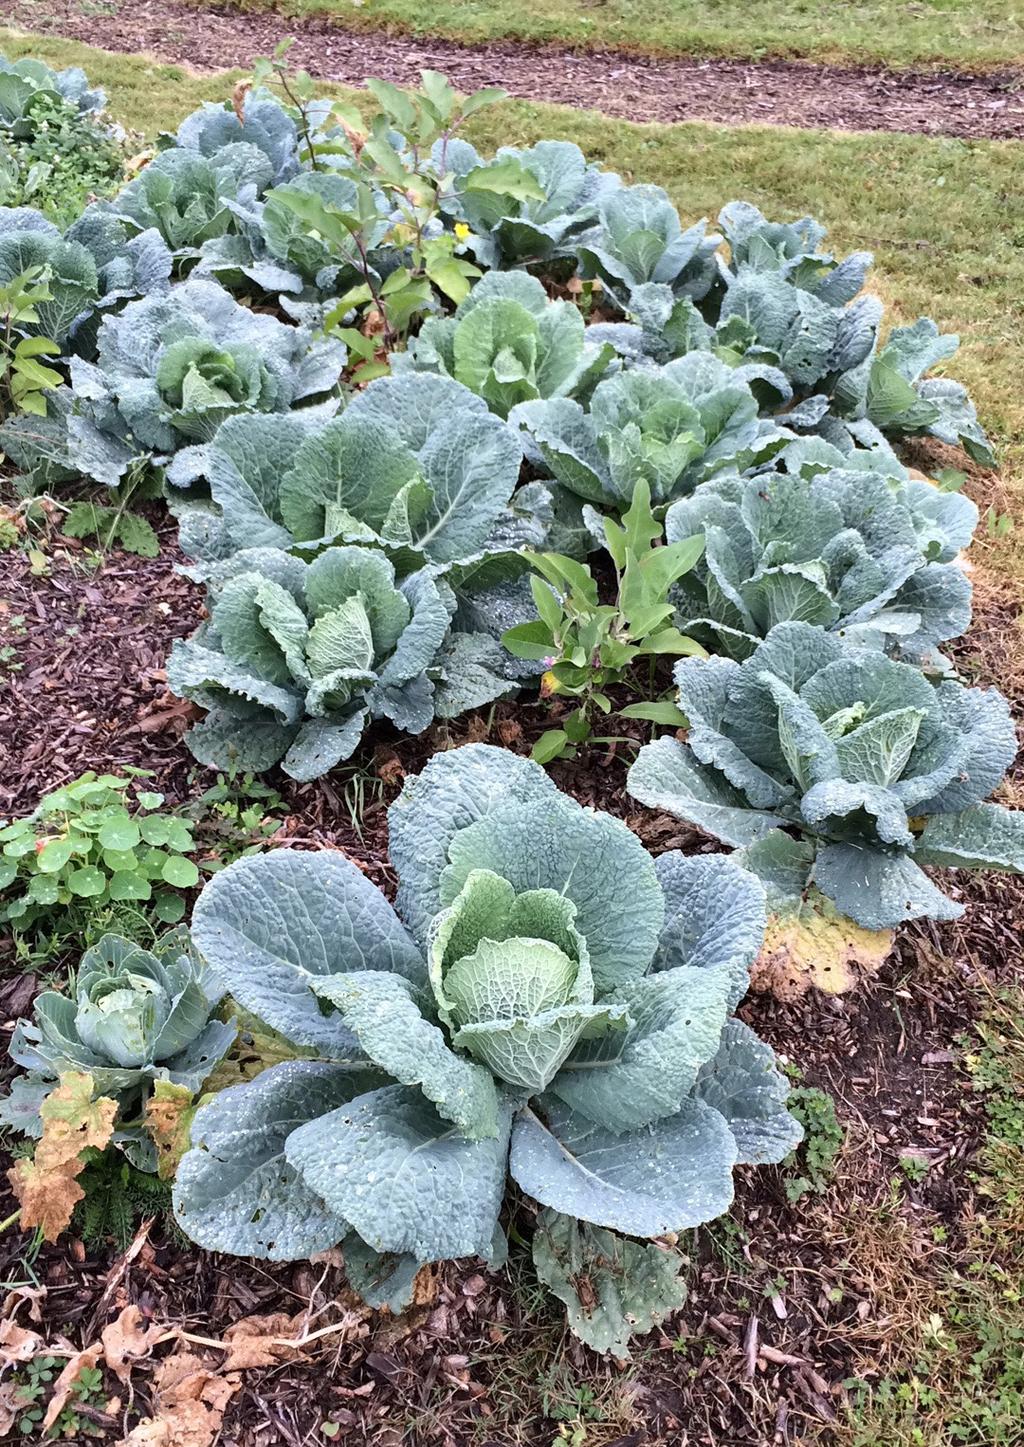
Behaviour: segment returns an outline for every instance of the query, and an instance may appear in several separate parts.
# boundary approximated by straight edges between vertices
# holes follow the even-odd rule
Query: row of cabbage
[[[702,556],[672,589],[675,624],[701,646],[674,673],[689,732],[645,744],[628,775],[630,792],[732,846],[736,855],[650,857],[624,823],[561,795],[538,764],[481,744],[435,756],[390,809],[391,856],[400,882],[395,907],[343,857],[278,851],[232,865],[203,890],[191,927],[152,955],[112,939],[84,962],[75,997],[44,995],[15,1037],[15,1060],[29,1071],[7,1116],[38,1136],[57,1080],[80,1071],[117,1104],[121,1148],[157,1164],[138,1122],[149,1091],[198,1093],[235,1036],[218,1004],[226,997],[280,1033],[297,1055],[202,1105],[176,1175],[176,1218],[201,1246],[272,1259],[298,1259],[342,1242],[351,1281],[372,1303],[401,1307],[424,1263],[474,1255],[499,1263],[507,1176],[539,1207],[533,1259],[585,1341],[615,1351],[682,1301],[681,1258],[665,1245],[728,1208],[735,1164],[780,1162],[800,1139],[775,1056],[734,1014],[770,938],[795,970],[822,955],[864,956],[865,940],[907,919],[958,913],[921,865],[1024,869],[1022,816],[988,802],[1014,757],[1013,721],[996,691],[966,688],[939,649],[968,628],[971,590],[962,557],[978,519],[972,502],[906,471],[892,441],[928,433],[988,464],[992,455],[962,387],[924,374],[956,347],[926,320],[879,340],[880,304],[862,291],[870,257],[832,258],[814,221],[773,224],[743,202],[686,231],[664,192],[601,172],[565,141],[481,156],[453,131],[480,98],[461,103],[437,76],[413,99],[376,84],[381,116],[365,130],[316,101],[292,110],[258,88],[194,114],[115,200],[94,205],[63,235],[32,212],[0,212],[0,274],[44,266],[52,296],[37,324],[65,348],[69,382],[49,398],[48,415],[5,425],[2,445],[35,485],[83,475],[112,486],[162,467],[192,576],[208,587],[208,622],[170,654],[168,682],[207,711],[189,741],[201,762],[313,779],[353,753],[374,718],[411,733],[531,685],[540,666],[512,656],[501,638],[538,612],[530,559],[543,550],[583,560],[644,491],[670,544],[702,536]]]

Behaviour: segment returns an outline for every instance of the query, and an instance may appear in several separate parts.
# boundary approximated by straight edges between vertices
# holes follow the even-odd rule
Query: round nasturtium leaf
[[[179,852],[189,852],[195,847],[190,825],[179,819],[171,818],[166,821],[168,827],[166,843],[168,847]]]
[[[157,808],[163,803],[164,795],[154,791],[139,791],[136,796],[136,800],[140,807],[149,810]],[[143,830],[143,838],[146,834]]]
[[[154,904],[154,913],[161,922],[169,924],[174,924],[180,921],[185,913],[185,902],[181,896],[168,892],[163,892],[156,896]]]
[[[75,870],[67,877],[67,886],[72,894],[82,897],[94,897],[102,894],[106,888],[107,878],[100,869],[92,865],[86,865]]]
[[[52,875],[42,874],[37,874],[29,881],[26,898],[30,899],[35,903],[42,905],[57,904],[60,892],[57,881]]]
[[[191,860],[178,856],[171,856],[165,861],[162,872],[162,877],[165,882],[179,888],[191,888],[198,882],[199,872],[196,866]]]
[[[12,860],[8,859],[0,859],[0,889],[5,888],[11,884],[16,877],[18,868],[16,863]]]
[[[139,844],[141,837],[138,825],[126,816],[119,816],[110,819],[102,825],[97,836],[100,844],[105,848],[120,850],[132,850]]]
[[[149,847],[136,859],[134,867],[139,869],[150,879],[162,878],[163,868],[169,856],[166,851],[153,847]]]
[[[35,848],[35,837],[33,832],[10,838],[9,842],[4,845],[3,856],[10,858],[19,858],[33,852]]]
[[[150,883],[141,873],[124,871],[113,874],[108,885],[111,899],[118,901],[139,900],[148,900],[152,893]]]
[[[164,845],[168,842],[169,832],[168,826],[170,822],[166,817],[157,815],[144,818],[138,823],[142,839],[149,845],[158,846]]]
[[[55,874],[64,868],[74,851],[74,842],[68,838],[64,838],[49,841],[37,855],[37,865],[40,871],[47,874]]]
[[[132,850],[105,849],[102,855],[102,862],[110,872],[132,872],[137,868],[138,862],[136,856]]]

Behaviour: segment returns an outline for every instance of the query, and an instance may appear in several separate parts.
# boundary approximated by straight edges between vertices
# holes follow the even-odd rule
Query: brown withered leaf
[[[36,1333],[19,1326],[12,1320],[8,1319],[0,1322],[0,1363],[8,1364],[19,1363],[29,1360],[42,1349],[42,1338]]]
[[[130,1372],[130,1363],[147,1355],[155,1345],[172,1335],[155,1323],[145,1321],[138,1306],[133,1304],[125,1307],[116,1319],[104,1327],[101,1333],[101,1340],[106,1363],[122,1383],[128,1383]]]
[[[246,1318],[229,1326],[223,1333],[223,1341],[230,1346],[222,1368],[226,1372],[243,1369],[272,1366],[303,1354],[289,1342],[301,1337],[307,1313],[301,1312],[292,1317],[281,1313]]]
[[[11,1189],[21,1209],[20,1224],[24,1231],[40,1226],[47,1241],[55,1241],[69,1223],[75,1206],[85,1196],[76,1179],[83,1167],[80,1153],[87,1148],[104,1149],[112,1136],[117,1102],[104,1096],[93,1101],[93,1079],[88,1074],[69,1072],[60,1076],[60,1084],[46,1099],[41,1108],[43,1131],[32,1160],[20,1159],[8,1173]]]
[[[53,1392],[47,1407],[42,1424],[44,1432],[53,1427],[67,1404],[77,1381],[82,1371],[95,1367],[102,1351],[98,1344],[78,1353],[69,1360],[54,1383]]]
[[[189,1145],[190,1131],[196,1110],[192,1094],[186,1086],[167,1081],[158,1080],[145,1108],[145,1125],[155,1144],[158,1156],[158,1175],[161,1180],[173,1179],[179,1163]]]
[[[244,126],[245,122],[244,104],[246,96],[252,88],[252,80],[239,80],[232,91],[231,101],[232,107],[240,125]]]
[[[143,1420],[116,1447],[211,1447],[219,1435],[225,1410],[232,1397],[240,1388],[240,1380],[224,1377],[199,1356],[183,1350],[162,1361],[155,1374],[153,1383],[155,1415]]]

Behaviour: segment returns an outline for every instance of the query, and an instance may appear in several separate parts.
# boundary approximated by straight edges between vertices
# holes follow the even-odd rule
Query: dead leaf
[[[270,1366],[301,1356],[301,1352],[287,1343],[302,1335],[307,1313],[301,1312],[292,1318],[283,1313],[249,1317],[233,1324],[224,1331],[223,1339],[230,1347],[222,1369],[228,1371]]]
[[[223,1377],[198,1355],[183,1351],[161,1361],[153,1380],[155,1414],[137,1425],[116,1447],[211,1447],[219,1433],[225,1410],[231,1398],[240,1388],[240,1380]]]
[[[248,80],[239,80],[233,89],[231,99],[232,107],[240,125],[244,126],[245,120],[244,101],[252,86],[252,82]]]
[[[20,1412],[24,1411],[26,1403],[23,1398],[18,1399],[19,1386],[16,1382],[8,1381],[0,1384],[0,1437],[7,1436],[15,1422]]]
[[[173,1180],[179,1162],[189,1146],[191,1125],[196,1112],[192,1092],[185,1086],[165,1080],[156,1080],[152,1095],[146,1103],[145,1124],[156,1146],[158,1157],[158,1175],[161,1180]]]
[[[123,1384],[128,1382],[131,1362],[147,1355],[157,1343],[166,1339],[170,1334],[153,1322],[145,1322],[140,1309],[135,1305],[128,1305],[114,1321],[108,1324],[100,1333],[106,1363]]]
[[[83,1370],[94,1368],[101,1354],[101,1348],[97,1345],[88,1348],[72,1357],[66,1364],[54,1384],[53,1393],[47,1406],[42,1425],[44,1432],[52,1428],[66,1406],[80,1375]]]
[[[157,1413],[141,1422],[116,1447],[210,1447],[217,1438],[227,1405],[242,1385],[238,1378],[228,1379],[191,1351],[176,1351],[175,1355],[164,1358],[153,1377],[153,1403]]]
[[[46,1286],[32,1287],[25,1285],[19,1285],[12,1288],[5,1299],[2,1312],[3,1317],[15,1316],[23,1303],[27,1301],[30,1320],[42,1323],[42,1315],[40,1303],[49,1294]]]
[[[19,1326],[11,1319],[0,1322],[0,1362],[7,1364],[23,1362],[29,1360],[41,1350],[43,1343],[40,1335]]]
[[[94,1082],[89,1074],[69,1072],[60,1076],[60,1084],[45,1100],[41,1108],[43,1131],[32,1160],[20,1159],[7,1174],[12,1190],[21,1208],[20,1226],[24,1230],[41,1227],[46,1240],[54,1242],[69,1223],[75,1206],[85,1195],[76,1180],[83,1166],[80,1153],[87,1148],[103,1150],[110,1141],[118,1102],[106,1097],[93,1098]]]

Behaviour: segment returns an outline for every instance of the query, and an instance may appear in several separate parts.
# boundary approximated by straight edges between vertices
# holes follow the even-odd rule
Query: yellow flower
[[[464,223],[460,222],[456,224],[454,229],[457,240],[461,242],[465,242],[470,237],[471,233],[470,227]]]

